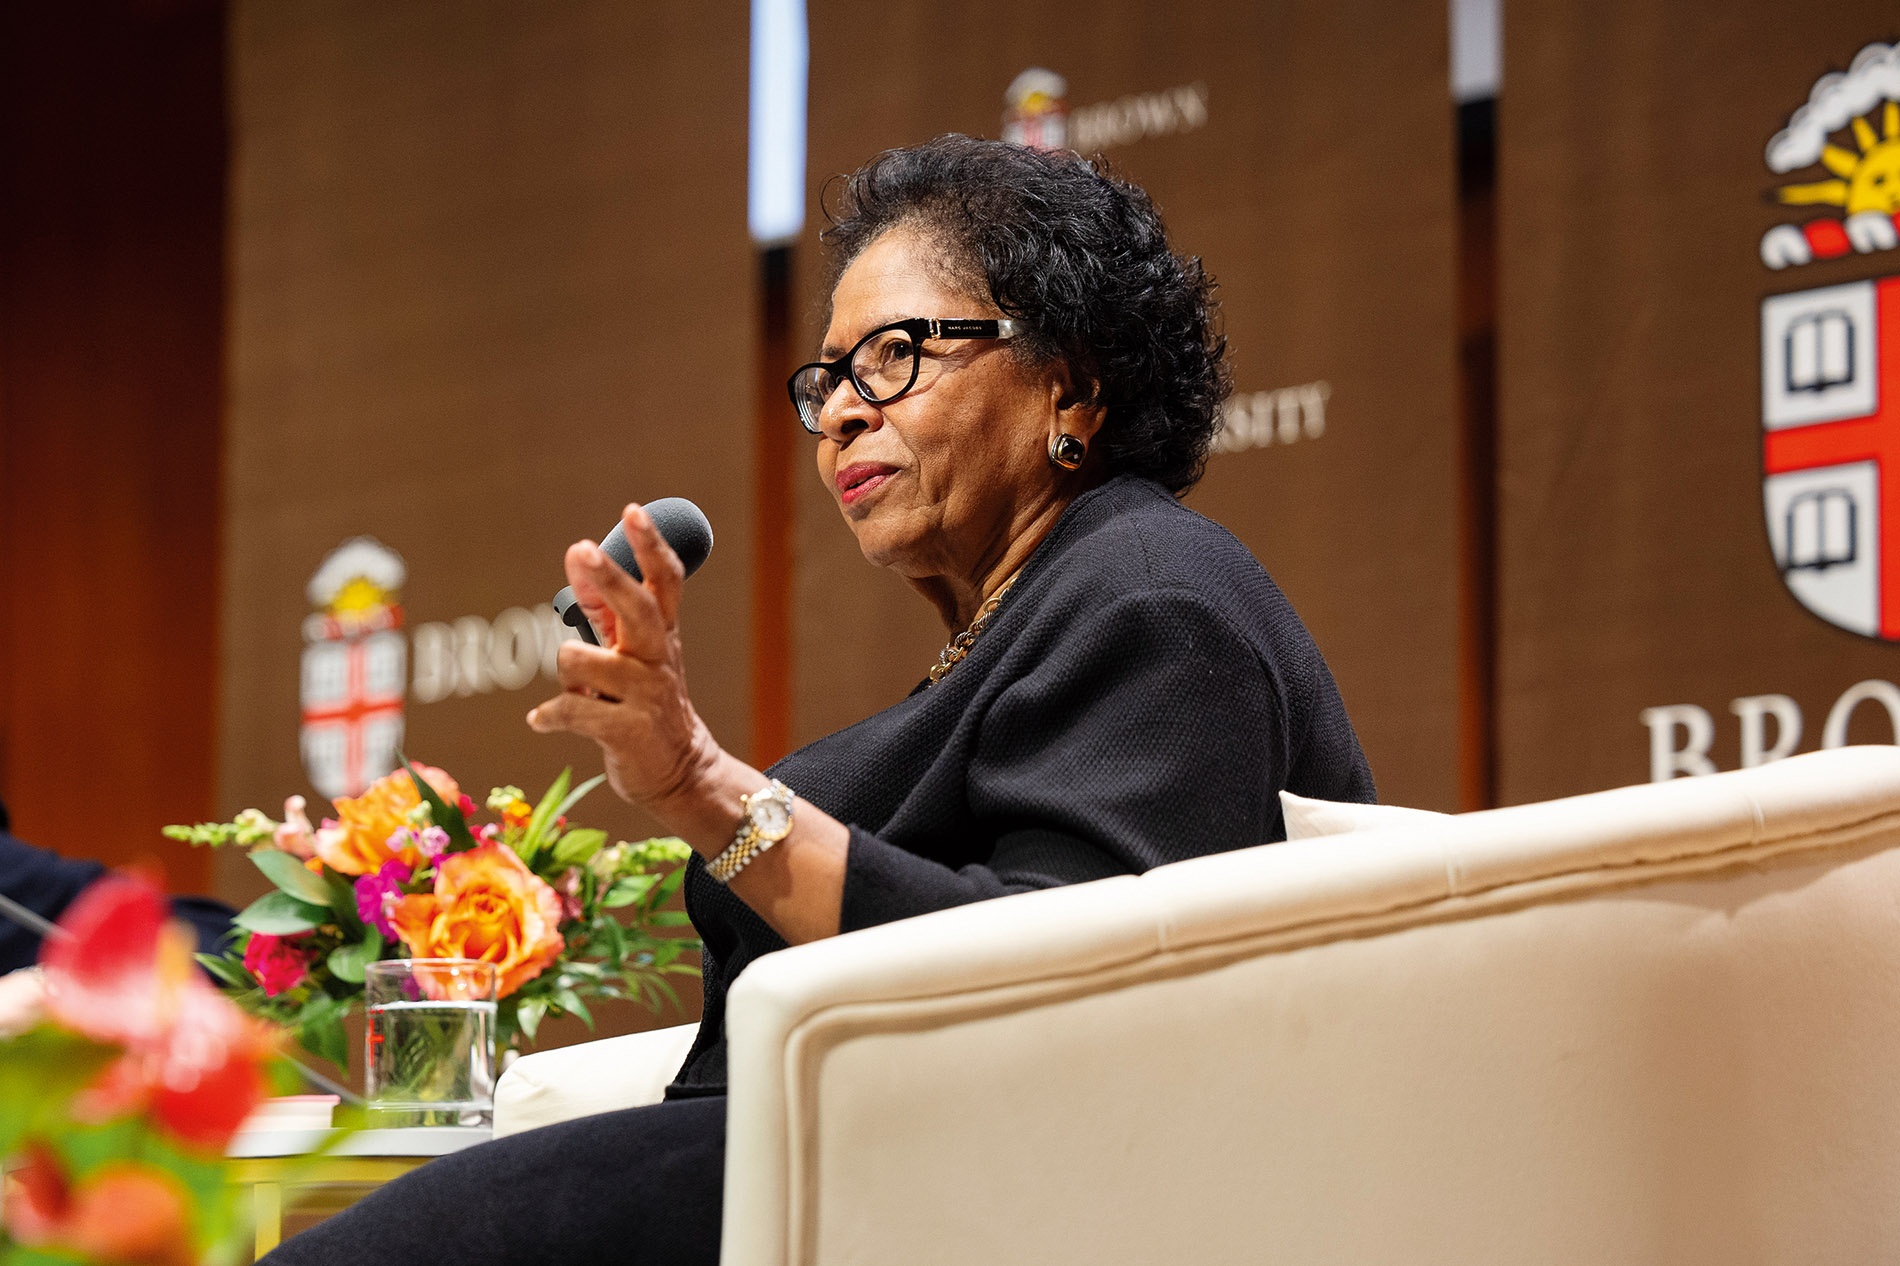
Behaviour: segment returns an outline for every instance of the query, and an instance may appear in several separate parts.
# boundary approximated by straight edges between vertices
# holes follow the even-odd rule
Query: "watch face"
[[[789,832],[791,821],[790,808],[776,798],[766,798],[753,802],[750,815],[755,826],[763,836],[772,839],[779,839]]]

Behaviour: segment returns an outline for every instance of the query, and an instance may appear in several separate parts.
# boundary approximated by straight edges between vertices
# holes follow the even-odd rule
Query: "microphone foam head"
[[[686,576],[692,576],[710,555],[714,540],[710,522],[691,500],[671,496],[644,505],[660,534],[680,559]],[[601,550],[636,579],[643,577],[621,525],[617,522],[600,544]]]

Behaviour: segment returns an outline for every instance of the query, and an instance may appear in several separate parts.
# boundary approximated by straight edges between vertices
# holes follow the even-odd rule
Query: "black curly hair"
[[[883,152],[843,180],[841,196],[821,239],[830,250],[827,294],[855,258],[884,232],[900,226],[920,231],[943,248],[946,279],[1027,326],[1011,347],[1031,357],[1063,359],[1079,383],[1092,383],[1106,416],[1096,442],[1111,472],[1145,475],[1180,496],[1200,479],[1231,383],[1212,282],[1198,259],[1174,253],[1154,203],[1142,189],[1110,173],[1100,161],[950,133],[920,145]]]

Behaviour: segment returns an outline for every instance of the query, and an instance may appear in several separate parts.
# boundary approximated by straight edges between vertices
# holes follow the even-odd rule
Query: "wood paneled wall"
[[[1764,512],[1764,407],[1784,340],[1764,338],[1764,303],[1777,297],[1900,274],[1900,250],[1849,250],[1799,263],[1764,259],[1763,236],[1778,226],[1841,230],[1839,204],[1782,202],[1778,189],[1837,178],[1828,166],[1772,171],[1764,152],[1829,75],[1842,75],[1869,45],[1895,38],[1894,9],[1873,0],[1841,0],[1803,14],[1764,0],[1708,8],[1691,0],[1539,0],[1506,22],[1506,86],[1499,100],[1499,799],[1511,804],[1650,779],[1655,739],[1684,756],[1675,767],[1732,769],[1747,761],[1750,729],[1770,748],[1785,733],[1764,707],[1783,708],[1791,752],[1820,747],[1837,708],[1849,742],[1893,742],[1900,643],[1839,628],[1803,607],[1793,586],[1828,573],[1831,563],[1783,572],[1771,542],[1788,521]],[[1875,170],[1900,155],[1886,97],[1870,93],[1847,115],[1828,124],[1836,168],[1872,153]],[[1858,525],[1847,532],[1863,559],[1886,551],[1876,505],[1856,498]],[[1860,375],[1894,373],[1900,330],[1878,329],[1885,349],[1854,362]],[[1853,488],[1853,473],[1836,465],[1821,488],[1842,497]],[[1684,716],[1709,726],[1698,742]]]
[[[330,550],[369,535],[404,559],[400,601],[409,660],[402,685],[405,754],[449,770],[477,800],[501,782],[540,792],[565,765],[583,779],[601,770],[593,742],[531,733],[524,714],[560,689],[544,667],[518,675],[487,670],[508,648],[489,640],[456,655],[453,687],[425,685],[428,632],[471,630],[483,639],[554,596],[567,544],[606,533],[627,501],[688,496],[711,518],[718,545],[687,587],[681,618],[694,702],[721,743],[748,751],[758,266],[745,223],[747,25],[744,5],[420,1],[249,2],[233,5],[230,66],[234,138],[220,812],[275,805],[299,790],[321,805],[300,752],[300,669],[312,603],[305,586]],[[652,819],[601,789],[575,810],[578,819],[633,840],[653,833]],[[240,899],[260,880],[240,856],[221,857],[221,891]],[[627,1007],[601,1014],[604,1032],[653,1021]],[[686,1016],[697,1013],[697,992],[682,989]],[[586,1035],[577,1023],[554,1040]]]

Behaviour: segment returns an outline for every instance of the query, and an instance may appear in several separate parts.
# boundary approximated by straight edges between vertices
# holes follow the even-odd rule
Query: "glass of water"
[[[495,1066],[494,1042],[498,977],[494,964],[472,959],[389,959],[367,965],[365,979],[368,1019],[365,1066],[371,1124],[384,1127],[438,1125],[492,1125]]]

